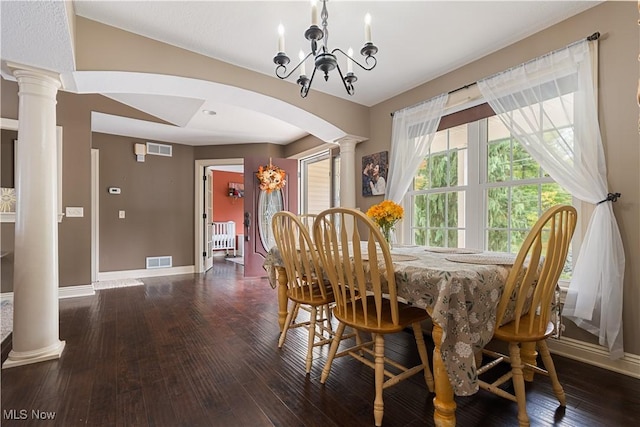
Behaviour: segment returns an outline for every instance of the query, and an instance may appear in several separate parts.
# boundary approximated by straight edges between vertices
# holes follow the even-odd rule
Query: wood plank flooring
[[[347,358],[338,359],[325,386],[318,381],[329,348],[316,349],[311,376],[304,375],[306,336],[304,329],[290,330],[283,350],[277,350],[278,330],[276,293],[264,279],[242,279],[242,266],[216,259],[213,269],[205,274],[145,279],[145,286],[98,291],[95,296],[60,300],[60,337],[67,342],[61,359],[1,371],[2,426],[195,426],[250,427],[273,426],[373,426],[373,370]],[[559,408],[547,378],[541,377],[527,387],[528,412],[533,426],[636,426],[640,418],[640,381],[598,368],[556,356],[554,360],[567,395],[567,409]],[[420,376],[415,376],[385,391],[384,426],[433,426],[433,398]],[[481,391],[474,396],[456,398],[458,426],[516,426],[516,404]],[[402,333],[387,339],[387,350],[406,360],[416,360],[412,334]],[[46,416],[55,413],[54,420],[38,420],[37,415]],[[2,358],[4,362],[9,349],[3,345]]]

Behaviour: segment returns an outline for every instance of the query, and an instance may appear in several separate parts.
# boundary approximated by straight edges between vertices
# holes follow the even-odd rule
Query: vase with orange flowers
[[[391,233],[396,223],[404,217],[404,209],[398,204],[390,200],[385,200],[380,203],[372,206],[367,210],[366,215],[374,221],[379,226],[381,231],[391,248],[392,245],[391,238]]]

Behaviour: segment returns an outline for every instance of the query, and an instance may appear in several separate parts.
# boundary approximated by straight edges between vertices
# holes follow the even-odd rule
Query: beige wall
[[[145,257],[150,256],[172,255],[174,266],[193,266],[194,246],[194,159],[244,158],[248,153],[255,156],[283,157],[284,146],[268,143],[194,147],[174,143],[174,157],[147,156],[146,163],[137,163],[133,154],[133,144],[144,140],[95,133],[91,132],[91,112],[95,111],[163,123],[163,121],[100,95],[79,95],[60,91],[57,96],[57,124],[63,127],[63,207],[75,206],[84,208],[84,218],[64,218],[59,225],[59,281],[61,287],[91,283],[91,146],[100,150],[100,272],[140,269],[145,268]],[[10,253],[2,259],[1,293],[13,291],[12,253],[14,242],[14,224],[4,222],[1,226],[1,249]],[[18,104],[17,83],[1,79],[2,117],[17,119]],[[106,191],[107,186],[120,186],[124,192],[121,196],[109,196]],[[125,210],[126,218],[122,221],[117,216],[119,210]]]
[[[99,150],[99,223],[100,235],[99,262],[100,272],[146,269],[146,257],[171,256],[173,267],[194,265],[194,172],[193,147],[172,143],[172,157],[147,155],[144,162],[137,162],[134,153],[134,144],[147,141],[134,138],[92,133],[92,146]],[[119,187],[122,194],[108,194],[108,187]],[[118,218],[121,210],[125,211],[125,219]]]
[[[0,226],[0,251],[5,255],[0,260],[0,292],[8,292],[12,291],[13,269],[14,227],[12,223],[2,223]],[[17,139],[17,131],[1,129],[0,173],[1,175],[0,184],[1,187],[14,188],[14,140]]]
[[[348,134],[367,137],[369,129],[369,112],[367,107],[336,97],[315,91],[303,100],[300,96],[296,84],[289,81],[280,80],[172,46],[79,17],[76,20],[77,41],[76,46],[76,65],[78,71],[107,70],[153,73],[185,77],[215,82],[245,89],[281,100],[305,110],[339,128]]]
[[[200,146],[194,147],[194,155],[196,160],[220,159],[233,158],[243,158],[248,154],[253,156],[278,157],[283,157],[282,151],[284,146],[264,143],[262,144],[246,144],[226,145]]]
[[[637,19],[638,15],[635,2],[607,2],[526,39],[407,92],[370,108],[371,140],[356,145],[356,164],[365,155],[390,149],[391,129],[392,121],[389,113],[426,100],[522,63],[585,37],[597,31],[602,34],[599,44],[599,116],[608,170],[609,190],[622,193],[622,197],[614,206],[627,258],[624,282],[624,309],[623,314],[625,351],[640,355],[640,265],[636,262],[640,257],[640,205],[640,157],[638,129],[638,108],[635,98],[638,75],[637,55],[640,50]],[[359,187],[357,193],[357,205],[363,210],[380,201],[382,197],[363,198]],[[567,335],[594,342],[594,337],[569,325]]]
[[[600,119],[607,160],[610,190],[624,194],[614,207],[622,235],[627,259],[624,284],[625,351],[640,355],[640,268],[635,260],[640,259],[640,167],[640,156],[637,131],[638,109],[635,99],[638,71],[637,55],[639,50],[636,4],[631,2],[607,2],[575,17],[446,75],[368,109],[341,99],[318,93],[302,101],[292,84],[280,81],[86,20],[78,18],[78,69],[146,71],[214,80],[254,90],[304,108],[354,135],[370,136],[370,140],[357,145],[354,174],[358,183],[362,155],[389,150],[391,133],[391,112],[415,104],[561,47],[597,31],[603,34],[600,42],[599,91]],[[157,119],[98,95],[75,95],[61,92],[58,97],[58,125],[63,126],[64,151],[63,162],[63,206],[84,206],[85,218],[65,218],[60,225],[60,286],[90,283],[90,152],[92,136],[90,129],[90,111],[97,111],[149,120]],[[272,144],[193,147],[192,159],[240,158],[247,154],[289,158],[297,154],[291,148]],[[2,80],[2,117],[17,119],[17,84]],[[104,256],[113,259],[110,269],[138,268],[138,262],[129,264],[106,250]],[[377,197],[362,198],[360,184],[357,185],[357,206],[364,210],[382,199]],[[142,222],[140,234],[160,234],[159,225]],[[128,176],[143,169],[129,170],[120,163],[112,172],[117,179],[119,173]],[[180,263],[188,263],[193,251],[192,246],[179,253]],[[185,192],[193,194],[192,169],[183,183]],[[313,146],[313,137],[305,138],[296,144],[301,151]],[[133,212],[142,208],[130,200],[125,210]],[[123,150],[123,156],[133,158],[130,147]],[[139,247],[136,257],[146,253],[148,249]],[[114,146],[132,144],[114,139]],[[97,141],[107,153],[109,144]],[[7,232],[7,224],[2,224],[3,237]],[[118,220],[113,224],[104,227],[120,227]],[[115,230],[102,229],[102,236]],[[131,169],[139,168],[138,164],[130,164]],[[186,220],[192,224],[193,214]],[[143,178],[151,180],[154,173]],[[193,200],[187,204],[193,210]]]

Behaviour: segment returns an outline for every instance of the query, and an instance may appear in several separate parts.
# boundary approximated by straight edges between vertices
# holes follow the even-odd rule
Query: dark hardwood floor
[[[67,342],[61,359],[1,371],[2,426],[225,426],[373,426],[373,370],[345,357],[337,360],[324,387],[318,380],[329,348],[317,349],[311,376],[304,375],[305,330],[290,330],[284,349],[277,350],[278,329],[276,293],[264,279],[243,280],[241,266],[216,258],[213,269],[205,274],[146,279],[143,286],[98,291],[95,296],[60,300],[60,337]],[[568,407],[560,410],[547,378],[539,377],[527,387],[528,412],[533,426],[637,426],[640,419],[640,380],[555,356],[556,365],[567,395]],[[384,426],[433,426],[433,398],[420,376],[415,376],[385,391]],[[458,426],[516,426],[516,404],[480,390],[474,397],[456,397]],[[416,356],[412,336],[407,332],[387,339],[387,351],[396,353],[397,357],[414,360]],[[52,415],[56,418],[46,421],[36,419]],[[3,346],[2,361],[9,349]]]

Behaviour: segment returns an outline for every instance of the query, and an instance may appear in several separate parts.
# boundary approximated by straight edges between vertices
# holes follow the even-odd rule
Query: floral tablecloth
[[[478,391],[476,367],[474,353],[484,347],[492,338],[495,326],[497,306],[510,269],[509,265],[491,265],[471,264],[451,261],[446,259],[448,254],[429,252],[423,247],[410,247],[406,248],[394,248],[393,252],[414,255],[417,259],[410,261],[394,262],[394,268],[398,295],[409,303],[429,310],[433,320],[443,329],[441,353],[454,393],[460,396],[472,395]],[[271,251],[263,264],[269,275],[271,285],[275,288],[277,284],[274,267],[282,265],[277,249]]]

